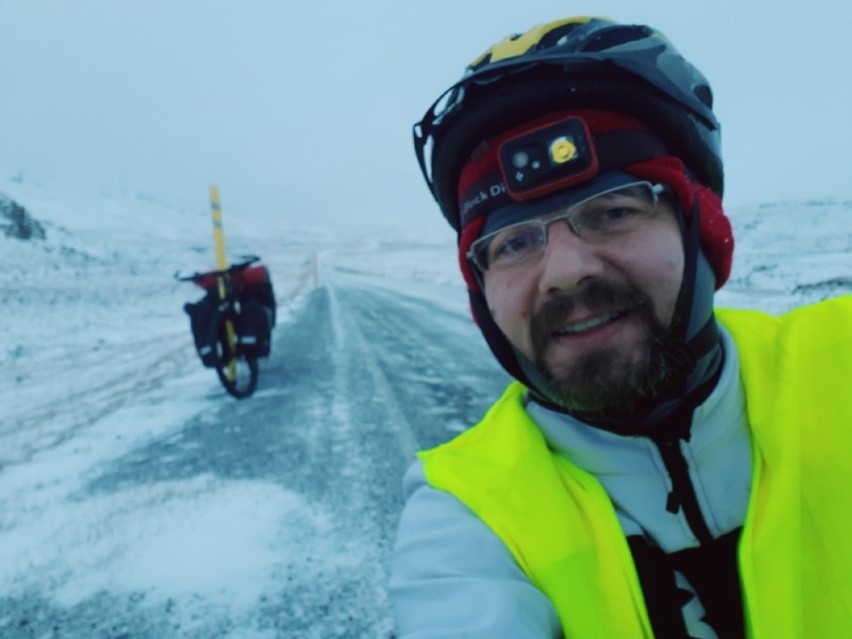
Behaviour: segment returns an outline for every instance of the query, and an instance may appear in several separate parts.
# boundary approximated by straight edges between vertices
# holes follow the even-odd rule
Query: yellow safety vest
[[[753,445],[753,484],[738,553],[748,637],[759,639],[821,639],[852,635],[852,383],[852,297],[845,297],[794,310],[778,318],[754,311],[717,310],[717,316],[737,343]],[[525,388],[516,381],[478,424],[442,446],[420,453],[428,483],[460,499],[502,539],[528,577],[553,602],[567,639],[625,639],[654,637],[631,553],[608,495],[594,477],[548,449],[544,437],[523,407]]]

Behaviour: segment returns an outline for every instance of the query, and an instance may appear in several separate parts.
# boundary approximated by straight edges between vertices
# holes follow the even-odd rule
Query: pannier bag
[[[216,310],[217,299],[216,295],[209,293],[197,302],[184,304],[184,309],[189,317],[196,350],[202,362],[205,367],[213,367],[216,363],[215,340],[216,336],[211,324],[213,316]]]
[[[276,304],[274,293],[268,269],[262,265],[253,265],[233,275],[234,285],[241,291],[240,298],[243,302],[250,299],[255,299],[268,310],[270,329],[275,326]]]
[[[239,336],[239,348],[245,356],[251,358],[268,357],[271,349],[271,321],[269,309],[254,296],[249,296],[241,301],[238,332]]]

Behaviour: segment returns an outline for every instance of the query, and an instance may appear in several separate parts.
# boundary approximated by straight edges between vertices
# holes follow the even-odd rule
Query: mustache
[[[559,292],[545,302],[541,309],[531,318],[531,335],[534,352],[539,353],[553,333],[561,329],[564,325],[566,317],[570,316],[579,305],[593,314],[614,309],[622,309],[641,313],[646,316],[652,316],[652,302],[649,296],[634,286],[627,284],[615,284],[602,281],[593,281],[577,291],[569,292]]]

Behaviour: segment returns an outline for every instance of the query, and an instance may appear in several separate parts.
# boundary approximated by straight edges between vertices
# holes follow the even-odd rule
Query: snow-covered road
[[[406,283],[403,291],[381,285],[382,279],[329,265],[318,287],[305,294],[275,332],[273,355],[262,368],[258,390],[250,400],[238,402],[226,397],[209,370],[203,380],[193,373],[195,361],[181,361],[187,350],[170,339],[149,346],[148,361],[131,352],[137,374],[118,366],[105,369],[115,378],[101,378],[71,393],[53,411],[76,405],[77,419],[62,420],[41,406],[19,415],[17,429],[30,432],[51,419],[56,426],[50,442],[33,442],[34,453],[21,451],[2,477],[7,492],[0,542],[0,563],[4,568],[0,613],[2,637],[392,637],[393,627],[386,591],[389,554],[401,503],[401,478],[416,449],[436,444],[475,420],[505,381],[462,308],[436,303],[434,285]],[[148,425],[160,417],[168,424],[139,430],[137,440],[97,455],[97,439],[125,436],[110,432],[109,422],[126,424],[137,414]],[[171,403],[204,386],[199,412],[179,415]],[[97,361],[82,363],[97,371]]]

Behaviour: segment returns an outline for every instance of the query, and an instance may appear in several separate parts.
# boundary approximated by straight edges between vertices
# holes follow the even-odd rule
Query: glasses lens
[[[579,235],[588,239],[605,238],[624,233],[632,232],[642,227],[656,213],[657,196],[650,183],[641,183],[626,186],[598,196],[576,206],[569,214],[575,228]]]
[[[484,270],[506,268],[520,263],[534,255],[545,245],[545,235],[543,222],[537,220],[512,226],[478,240],[474,249],[478,265]]]

